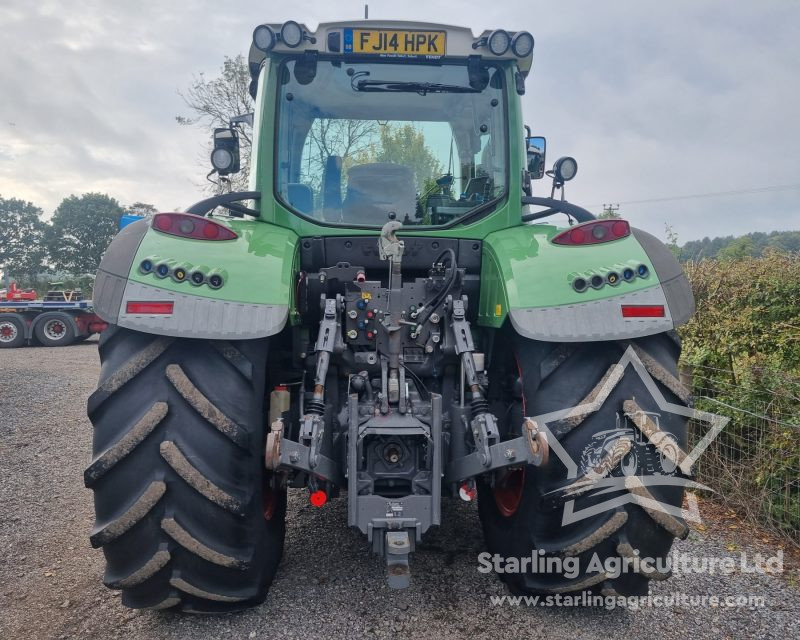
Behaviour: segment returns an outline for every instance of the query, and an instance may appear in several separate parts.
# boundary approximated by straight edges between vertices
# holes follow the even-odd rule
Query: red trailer
[[[108,325],[93,312],[92,302],[87,300],[70,301],[66,299],[60,300],[45,299],[41,300],[0,300],[0,348],[10,348],[19,347],[32,343],[44,346],[64,346],[84,340],[93,334],[99,333]]]

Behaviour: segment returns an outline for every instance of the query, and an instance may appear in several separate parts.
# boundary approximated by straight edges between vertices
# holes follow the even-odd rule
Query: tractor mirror
[[[215,128],[213,138],[214,147],[211,156],[211,163],[213,167],[220,176],[224,176],[229,174],[238,172],[240,170],[239,147],[238,131],[232,128]]]
[[[527,167],[531,179],[540,179],[544,176],[545,168],[546,146],[546,139],[540,136],[526,137],[527,163]]]

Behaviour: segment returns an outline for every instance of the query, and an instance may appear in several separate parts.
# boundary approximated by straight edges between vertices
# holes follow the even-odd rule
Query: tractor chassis
[[[467,296],[446,295],[441,302],[440,315],[428,313],[424,322],[415,323],[413,313],[408,315],[408,287],[402,286],[402,242],[395,237],[396,222],[386,226],[380,240],[381,253],[389,262],[389,288],[381,288],[379,282],[366,281],[360,269],[342,262],[338,267],[359,274],[347,293],[321,298],[321,316],[315,347],[316,354],[312,388],[303,391],[299,425],[291,426],[288,412],[272,422],[267,438],[265,462],[277,482],[297,484],[300,477],[313,493],[323,491],[326,496],[346,487],[348,494],[348,524],[366,534],[374,552],[386,558],[389,587],[402,588],[410,585],[409,555],[429,527],[441,524],[442,483],[466,499],[473,499],[476,476],[486,476],[492,483],[495,473],[513,467],[546,463],[548,442],[533,420],[525,419],[516,436],[501,441],[501,430],[484,397],[485,382],[476,363],[474,340],[466,316]],[[375,351],[356,351],[355,361],[373,364],[374,380],[368,372],[357,373],[358,391],[348,393],[338,417],[339,430],[334,424],[334,407],[326,401],[326,384],[330,384],[329,366],[350,347],[341,337],[348,318],[355,319],[357,304],[379,298],[385,306],[375,310]],[[418,385],[408,383],[404,354],[409,337],[423,341],[427,330],[428,343],[440,348],[459,364],[459,395],[445,414],[442,394],[430,392],[424,398]],[[376,396],[369,387],[380,388]],[[296,441],[287,433],[298,433]],[[353,388],[351,375],[347,391]]]

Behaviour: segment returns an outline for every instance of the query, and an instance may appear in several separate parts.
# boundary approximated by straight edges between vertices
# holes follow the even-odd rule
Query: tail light
[[[665,317],[665,310],[663,305],[621,305],[622,316],[625,318],[661,318]]]
[[[228,227],[201,216],[183,213],[159,213],[154,216],[152,225],[157,231],[176,236],[201,240],[234,240],[239,236]]]
[[[567,230],[556,235],[551,241],[555,244],[571,246],[597,244],[616,240],[630,235],[630,227],[628,221],[616,219],[614,220],[596,220],[576,225]]]
[[[174,302],[170,301],[129,301],[126,305],[126,313],[131,314],[168,314],[166,315],[173,314]]]

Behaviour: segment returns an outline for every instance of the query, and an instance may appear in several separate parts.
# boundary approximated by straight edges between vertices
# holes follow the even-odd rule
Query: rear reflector
[[[160,302],[131,302],[126,303],[126,312],[130,314],[172,314],[173,312],[174,302],[170,301]]]
[[[663,305],[621,305],[622,316],[626,318],[650,318],[665,317],[665,310]]]
[[[318,490],[311,493],[309,497],[310,502],[313,506],[317,507],[321,507],[326,503],[328,498],[327,493],[323,490]]]

